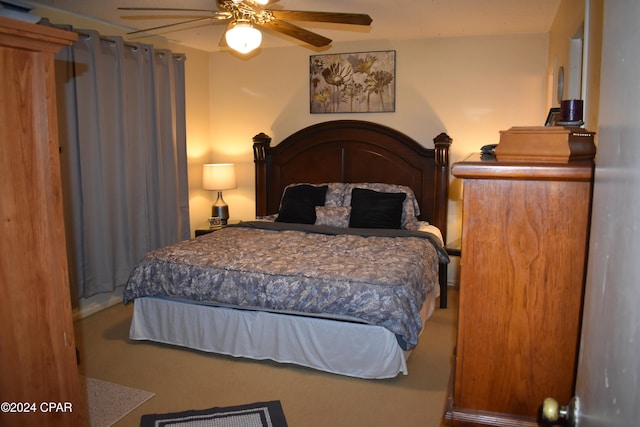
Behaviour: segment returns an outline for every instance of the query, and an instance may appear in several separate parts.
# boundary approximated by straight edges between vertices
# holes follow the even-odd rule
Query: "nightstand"
[[[459,239],[454,241],[447,244],[445,248],[446,251],[448,255],[453,256],[460,257],[461,255],[461,248],[462,246],[461,239]]]
[[[195,230],[195,236],[196,238],[200,236],[208,234],[215,231],[219,230],[223,227],[222,226],[211,228],[207,224],[203,224],[202,226]]]
[[[205,223],[200,224],[196,230],[195,231],[195,236],[196,238],[200,236],[208,234],[212,232],[217,231],[225,227],[226,225],[224,225],[216,227],[209,227],[209,224],[205,222]],[[227,225],[233,224],[238,224],[243,221],[239,220],[230,220]]]

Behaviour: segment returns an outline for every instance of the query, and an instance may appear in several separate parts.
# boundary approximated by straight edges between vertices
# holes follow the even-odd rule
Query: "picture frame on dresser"
[[[557,107],[554,107],[549,110],[547,117],[545,121],[545,125],[546,127],[553,126],[557,126],[557,125],[561,118],[561,108]]]

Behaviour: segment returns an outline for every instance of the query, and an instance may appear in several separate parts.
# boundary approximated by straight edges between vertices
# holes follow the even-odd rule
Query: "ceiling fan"
[[[294,21],[320,22],[359,25],[370,25],[372,20],[368,14],[350,13],[302,11],[267,9],[265,7],[279,0],[217,0],[218,9],[159,8],[143,7],[118,7],[119,10],[136,11],[185,12],[201,13],[206,15],[185,21],[133,31],[128,34],[141,33],[183,24],[209,20],[229,23],[225,35],[225,40],[228,46],[241,53],[249,53],[261,44],[262,34],[256,27],[268,28],[302,41],[316,47],[328,46],[333,40],[288,22]]]

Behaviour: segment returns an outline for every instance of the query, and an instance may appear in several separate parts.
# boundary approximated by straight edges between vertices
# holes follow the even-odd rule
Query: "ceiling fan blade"
[[[136,11],[178,11],[201,12],[219,12],[209,9],[200,9],[178,8],[166,8],[144,7],[118,7],[117,10]]]
[[[269,10],[276,18],[291,21],[304,21],[323,22],[347,24],[358,25],[371,25],[372,19],[368,14],[347,13],[302,11],[280,10]]]
[[[231,14],[226,11],[215,10],[209,9],[200,9],[178,8],[162,8],[140,7],[118,7],[117,10],[134,11],[148,11],[171,12],[191,12],[210,13],[212,19],[227,19],[231,18]],[[167,19],[172,16],[167,15]]]
[[[302,28],[281,20],[277,19],[269,22],[258,24],[260,26],[274,30],[297,39],[317,47],[321,47],[329,45],[332,41],[331,39],[325,37]]]
[[[200,18],[184,21],[169,24],[158,26],[142,29],[129,32],[127,34],[132,35],[130,34],[135,34],[139,33],[148,32],[155,30],[166,28],[179,25],[193,23],[208,20],[215,19],[211,17],[203,17],[201,18]]]

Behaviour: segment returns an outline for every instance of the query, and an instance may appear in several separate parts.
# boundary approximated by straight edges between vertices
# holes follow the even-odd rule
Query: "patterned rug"
[[[271,401],[231,407],[216,407],[204,410],[194,410],[176,413],[142,415],[140,427],[155,427],[159,426],[186,427],[288,427],[281,405],[279,401]]]

